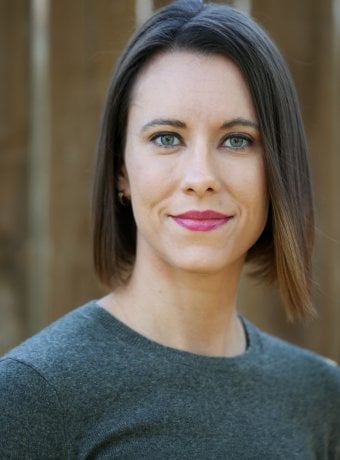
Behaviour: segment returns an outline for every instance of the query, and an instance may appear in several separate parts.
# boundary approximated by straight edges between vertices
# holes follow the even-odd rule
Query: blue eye
[[[242,149],[250,145],[251,145],[252,141],[248,136],[237,134],[233,134],[235,135],[230,135],[225,138],[223,142],[223,146],[230,148],[235,150]]]
[[[164,134],[159,134],[153,137],[152,140],[154,142],[159,146],[166,147],[172,147],[176,146],[181,145],[181,142],[179,138],[175,134],[169,133],[162,133]]]

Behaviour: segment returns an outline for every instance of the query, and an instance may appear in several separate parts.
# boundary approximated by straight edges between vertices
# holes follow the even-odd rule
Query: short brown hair
[[[277,283],[289,317],[302,316],[312,312],[311,301],[311,258],[314,236],[314,218],[306,140],[295,88],[286,65],[280,53],[269,37],[256,22],[236,9],[220,4],[204,4],[198,0],[179,0],[159,10],[135,33],[122,55],[112,79],[106,102],[98,147],[93,196],[94,263],[97,274],[103,283],[112,287],[124,281],[130,274],[134,263],[136,250],[136,226],[131,206],[122,206],[117,199],[117,178],[123,164],[128,111],[132,89],[139,74],[146,64],[155,54],[180,50],[185,50],[206,54],[219,54],[231,59],[240,69],[250,89],[257,114],[264,146],[266,175],[270,200],[269,216],[265,229],[257,242],[248,252],[247,259],[254,267],[254,274],[264,280]]]

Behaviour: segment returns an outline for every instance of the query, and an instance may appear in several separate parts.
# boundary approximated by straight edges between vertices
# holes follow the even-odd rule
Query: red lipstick
[[[232,217],[215,211],[210,210],[200,211],[196,210],[192,210],[178,215],[171,216],[175,221],[179,225],[189,230],[194,231],[210,231],[222,226],[228,222]]]

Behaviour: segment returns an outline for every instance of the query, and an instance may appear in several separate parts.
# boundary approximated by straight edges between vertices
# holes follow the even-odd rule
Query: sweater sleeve
[[[32,367],[18,360],[8,358],[0,360],[0,459],[18,459],[22,460],[29,459],[68,459],[64,428],[62,408],[54,389],[39,372]]]

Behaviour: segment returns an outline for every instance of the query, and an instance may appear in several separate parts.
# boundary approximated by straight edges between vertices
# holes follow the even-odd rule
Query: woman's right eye
[[[158,134],[151,139],[152,141],[153,142],[159,146],[164,147],[174,147],[180,145],[181,145],[181,141],[177,135],[170,133],[161,133],[163,134]]]

